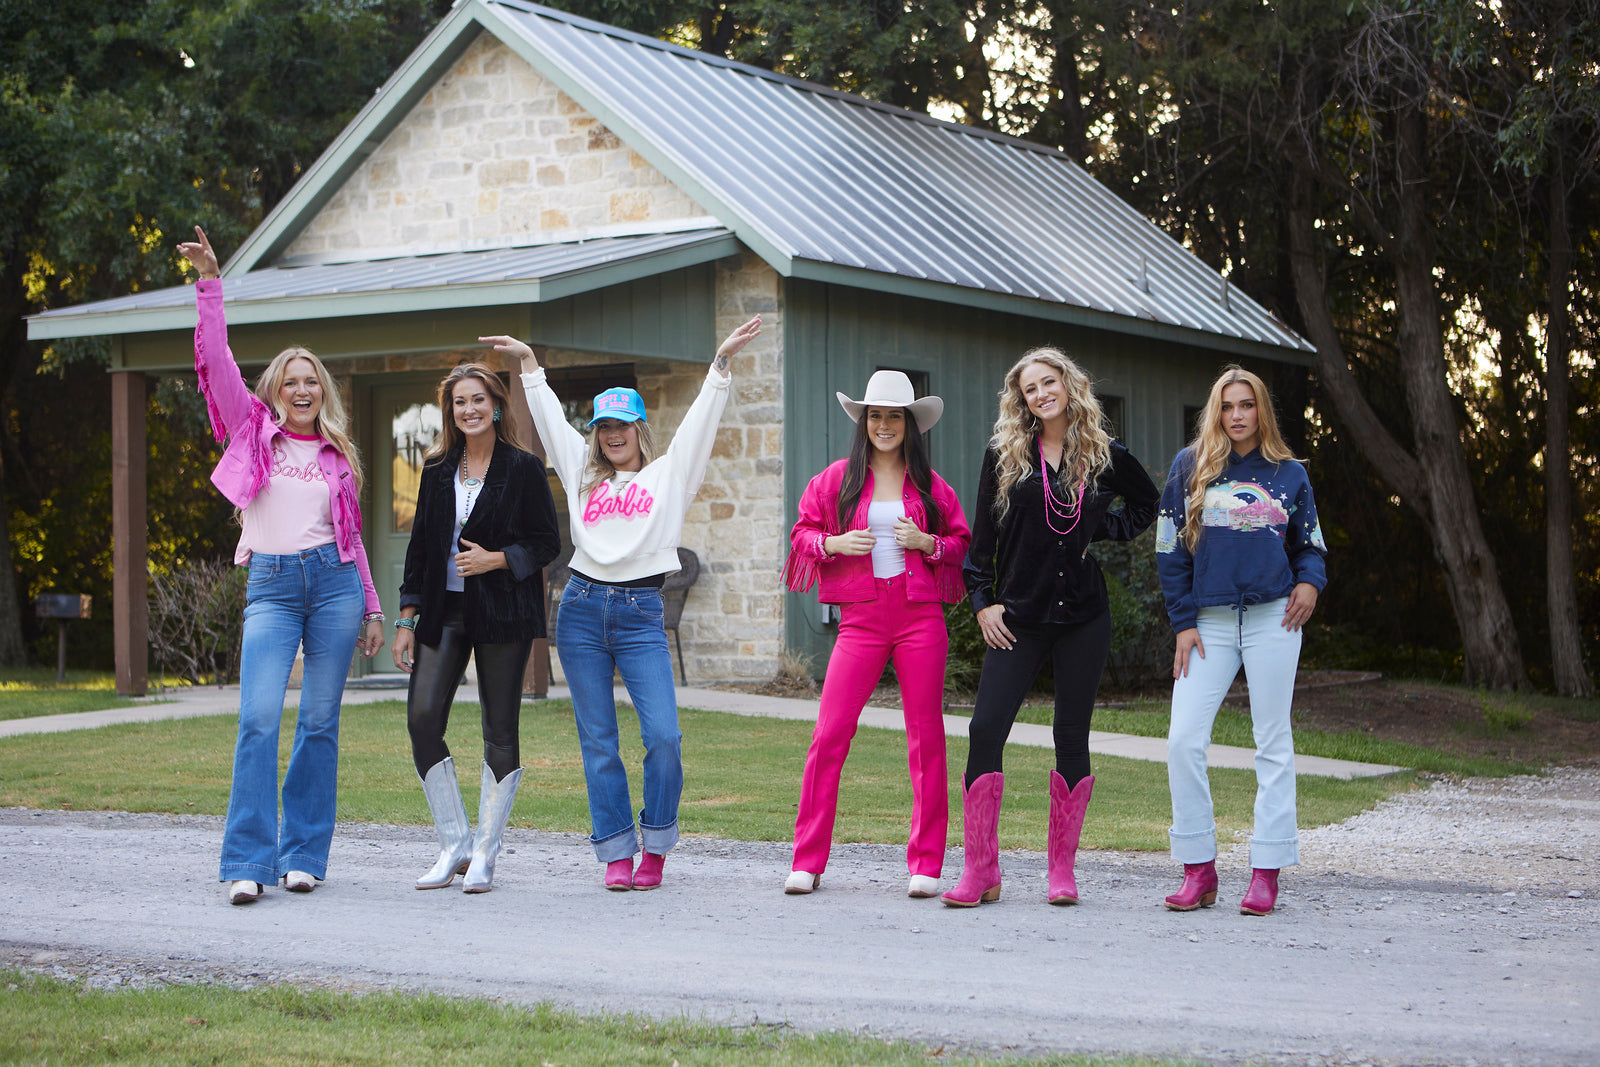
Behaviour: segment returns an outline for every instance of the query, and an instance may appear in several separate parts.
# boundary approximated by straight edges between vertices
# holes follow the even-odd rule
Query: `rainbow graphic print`
[[[1284,506],[1259,484],[1251,482],[1223,482],[1207,487],[1200,516],[1203,526],[1224,528],[1245,532],[1285,525],[1289,522],[1289,515]]]

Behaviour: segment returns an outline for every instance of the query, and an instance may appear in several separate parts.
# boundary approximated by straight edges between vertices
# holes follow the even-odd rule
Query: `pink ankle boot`
[[[632,856],[607,863],[604,885],[607,889],[613,891],[630,891],[633,884],[633,861]]]
[[[1255,868],[1252,872],[1251,882],[1240,906],[1240,914],[1260,916],[1268,915],[1274,910],[1278,887],[1279,870]]]
[[[981,776],[963,791],[964,866],[958,885],[952,890],[943,894],[942,899],[947,906],[972,907],[999,899],[1001,888],[1001,872],[998,860],[998,818],[1003,795],[1004,777],[1002,772],[991,772]]]
[[[1079,902],[1074,870],[1076,854],[1089,800],[1095,783],[1094,776],[1085,776],[1074,789],[1069,789],[1063,777],[1053,769],[1049,778],[1050,804],[1048,838],[1048,902],[1053,905],[1073,905]]]
[[[650,890],[661,886],[665,856],[645,851],[632,878],[632,890]]]
[[[1203,863],[1184,864],[1184,878],[1179,891],[1165,898],[1165,906],[1170,910],[1184,912],[1211,906],[1217,900],[1218,882],[1214,860]]]

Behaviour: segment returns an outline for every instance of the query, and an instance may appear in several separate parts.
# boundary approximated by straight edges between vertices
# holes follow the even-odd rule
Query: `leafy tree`
[[[222,243],[241,241],[448,8],[450,0],[237,0],[219,5],[187,0],[62,0],[48,5],[0,0],[0,245],[0,531],[6,559],[24,567],[0,566],[0,664],[18,663],[25,655],[20,603],[64,572],[66,559],[103,577],[110,565],[65,547],[61,536],[39,536],[42,511],[59,490],[89,496],[88,472],[63,465],[106,426],[75,417],[108,388],[103,372],[71,393],[62,387],[78,363],[102,370],[106,349],[92,340],[46,346],[26,342],[24,314],[181,281],[173,242],[198,220]],[[216,551],[226,532],[202,546],[183,538],[152,538],[153,563],[165,552]],[[152,468],[152,514],[168,488],[159,479],[191,477],[164,464]],[[69,449],[47,431],[56,425],[74,427]],[[17,559],[15,538],[30,537],[30,558]],[[54,388],[34,389],[39,374],[56,375]],[[213,521],[190,515],[202,530],[216,530]],[[49,411],[45,431],[33,415]]]

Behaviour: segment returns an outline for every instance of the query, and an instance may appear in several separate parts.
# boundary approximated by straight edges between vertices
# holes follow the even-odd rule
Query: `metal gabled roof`
[[[1211,347],[1267,346],[1307,354],[1313,347],[1059,152],[1022,141],[950,123],[669,44],[518,0],[471,0],[488,27],[718,218],[782,274],[879,287],[1060,318],[1068,308],[1083,311],[1079,321],[1146,334],[1164,327]],[[970,292],[967,297],[935,290],[953,286]]]
[[[594,239],[582,242],[409,257],[347,263],[267,268],[227,277],[228,319],[239,324],[549,301],[736,254],[740,244],[728,231],[721,228],[668,234]],[[185,284],[42,313],[29,318],[30,340],[193,328],[195,317],[193,287]]]

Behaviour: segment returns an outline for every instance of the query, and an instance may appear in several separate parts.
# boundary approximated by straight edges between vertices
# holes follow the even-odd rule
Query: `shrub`
[[[183,561],[164,574],[151,570],[149,641],[158,669],[198,685],[210,680],[219,686],[237,680],[248,572],[229,561]]]

